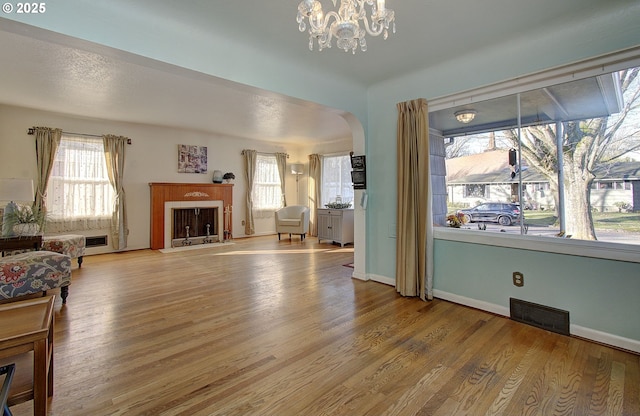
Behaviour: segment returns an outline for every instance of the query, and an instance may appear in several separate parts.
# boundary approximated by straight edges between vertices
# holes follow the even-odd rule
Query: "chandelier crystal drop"
[[[312,51],[316,40],[320,51],[331,46],[332,40],[335,36],[337,46],[346,52],[350,50],[355,54],[358,44],[363,52],[367,50],[365,35],[377,36],[383,34],[384,39],[388,39],[388,31],[391,24],[393,33],[396,31],[394,11],[385,7],[385,0],[340,0],[340,5],[337,12],[332,10],[325,14],[320,1],[314,0],[302,0],[298,6],[297,21],[301,32],[306,31],[308,25],[309,41],[309,49]],[[367,10],[364,6],[369,6],[371,15],[367,17]],[[338,0],[332,0],[335,9]],[[359,21],[362,21],[362,28]]]

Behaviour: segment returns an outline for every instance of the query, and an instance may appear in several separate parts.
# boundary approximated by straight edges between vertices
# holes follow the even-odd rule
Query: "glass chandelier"
[[[395,33],[395,24],[394,11],[385,8],[385,0],[340,0],[340,6],[337,12],[332,10],[325,14],[319,0],[302,0],[298,6],[297,21],[301,32],[306,31],[308,20],[309,30],[309,49],[313,50],[314,40],[317,40],[320,52],[325,48],[330,48],[333,36],[337,38],[337,46],[346,52],[350,50],[355,54],[358,43],[363,53],[367,48],[365,35],[377,36],[383,33],[383,38],[387,39],[389,26],[393,23],[393,33]],[[365,5],[370,6],[370,17],[367,16]],[[360,27],[359,20],[363,22],[364,29]],[[338,0],[332,0],[334,8]]]

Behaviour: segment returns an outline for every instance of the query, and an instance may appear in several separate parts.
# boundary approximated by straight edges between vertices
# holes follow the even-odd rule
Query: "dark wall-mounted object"
[[[354,189],[366,189],[366,155],[354,155],[351,152],[351,162],[352,170],[351,175]]]
[[[512,166],[516,166],[517,164],[517,151],[514,149],[510,149],[509,152],[509,165]]]
[[[354,189],[366,189],[366,172],[364,171],[352,171],[351,174]]]
[[[366,156],[362,155],[351,155],[351,163],[352,169],[357,170],[366,170]]]

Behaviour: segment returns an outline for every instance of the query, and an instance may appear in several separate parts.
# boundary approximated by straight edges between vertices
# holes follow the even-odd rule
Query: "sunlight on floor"
[[[341,253],[352,253],[354,252],[354,248],[352,247],[348,248],[342,247],[344,248],[334,249],[336,250],[331,250],[332,252]]]
[[[214,255],[218,256],[237,255],[243,255],[266,254],[309,254],[327,252],[337,252],[337,250],[325,249],[289,249],[287,250],[243,250],[235,251],[224,253],[215,253]]]
[[[164,254],[185,251],[204,249],[225,246],[235,244],[232,242],[226,242],[224,243],[197,244],[190,246],[186,246],[167,248],[157,250]]]

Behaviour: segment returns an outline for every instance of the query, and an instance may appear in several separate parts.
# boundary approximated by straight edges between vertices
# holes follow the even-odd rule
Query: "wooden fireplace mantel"
[[[150,243],[151,249],[160,249],[164,248],[164,232],[165,216],[165,202],[172,201],[223,201],[223,206],[225,210],[231,207],[233,202],[232,192],[233,188],[233,184],[193,183],[149,183],[150,188],[151,206],[151,232]],[[228,226],[230,234],[232,231],[232,224],[229,222]]]

